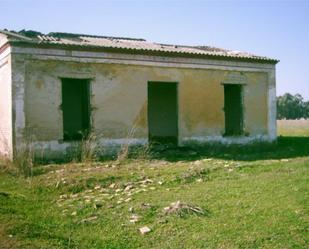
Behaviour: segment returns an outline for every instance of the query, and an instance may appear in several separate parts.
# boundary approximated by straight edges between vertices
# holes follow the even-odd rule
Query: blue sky
[[[309,0],[279,1],[245,1],[159,0],[126,0],[121,1],[77,0],[0,0],[1,13],[0,18],[0,29],[6,28],[10,30],[32,29],[46,33],[54,31],[85,33],[101,35],[122,36],[141,38],[157,42],[192,45],[209,45],[236,50],[241,50],[275,58],[281,60],[277,66],[277,96],[286,92],[302,94],[305,99],[309,101]]]

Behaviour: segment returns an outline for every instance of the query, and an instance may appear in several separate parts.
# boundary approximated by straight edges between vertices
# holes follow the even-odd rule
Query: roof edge
[[[145,49],[123,48],[116,48],[97,46],[89,45],[85,47],[79,45],[71,44],[60,44],[44,43],[40,43],[33,41],[9,40],[8,43],[12,45],[23,47],[32,47],[45,48],[68,49],[74,49],[80,51],[89,51],[108,52],[134,54],[148,55],[163,56],[175,57],[190,58],[202,58],[233,61],[250,62],[269,64],[275,65],[280,61],[275,59],[269,58],[259,57],[261,58],[238,57],[231,55],[226,55],[196,54],[185,52],[163,51],[151,50]]]

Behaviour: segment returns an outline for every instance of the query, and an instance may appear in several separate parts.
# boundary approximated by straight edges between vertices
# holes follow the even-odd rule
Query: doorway
[[[148,118],[149,140],[150,143],[158,144],[169,144],[178,145],[178,112],[177,89],[177,82],[148,82]]]
[[[238,84],[225,84],[224,87],[224,100],[225,122],[225,135],[228,136],[235,136],[242,135],[243,131],[243,116],[242,85]]]
[[[70,140],[80,140],[87,136],[89,132],[90,128],[90,107],[89,86],[90,84],[88,79],[76,79],[62,78],[62,100],[63,122],[63,139],[67,141]]]

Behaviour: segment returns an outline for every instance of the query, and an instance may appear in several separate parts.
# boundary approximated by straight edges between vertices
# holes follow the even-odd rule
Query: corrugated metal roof
[[[3,30],[5,31],[0,31],[0,32],[5,34],[9,37],[9,41],[27,43],[34,45],[67,46],[77,47],[87,49],[87,48],[108,49],[126,52],[127,51],[139,53],[142,52],[154,53],[159,52],[167,56],[172,55],[185,55],[189,57],[200,56],[214,57],[224,59],[228,59],[251,60],[269,63],[277,63],[277,60],[244,52],[229,50],[207,46],[191,46],[179,45],[163,44],[147,41],[143,39],[139,39],[119,37],[97,36],[91,35],[64,33],[50,33],[46,35],[35,31],[25,31],[15,32]]]

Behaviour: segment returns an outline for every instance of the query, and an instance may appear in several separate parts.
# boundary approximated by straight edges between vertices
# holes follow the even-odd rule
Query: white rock
[[[133,214],[130,218],[130,222],[133,223],[134,223],[138,222],[139,218],[139,216],[135,214]]]
[[[109,188],[114,188],[115,187],[115,183],[113,183],[109,185]]]
[[[126,186],[127,187],[123,190],[125,191],[128,191],[132,189],[134,187],[131,185],[130,185]]]
[[[143,235],[150,232],[151,230],[149,227],[145,226],[140,228],[139,229],[140,233]]]

